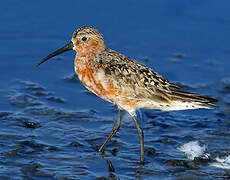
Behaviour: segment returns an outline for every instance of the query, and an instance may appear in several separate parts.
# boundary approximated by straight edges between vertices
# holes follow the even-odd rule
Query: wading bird
[[[51,58],[66,51],[75,50],[77,53],[74,64],[74,67],[79,79],[84,85],[89,90],[98,96],[105,100],[115,104],[118,106],[118,117],[115,125],[112,131],[106,140],[99,149],[99,152],[103,152],[105,147],[118,130],[120,126],[120,110],[124,109],[132,116],[138,131],[140,142],[140,159],[142,164],[144,161],[144,141],[143,132],[137,121],[135,110],[139,108],[159,109],[165,111],[180,110],[204,108],[209,109],[214,108],[216,100],[212,98],[189,92],[183,90],[179,87],[169,81],[153,70],[146,66],[113,50],[106,48],[102,34],[95,28],[85,26],[77,29],[73,34],[70,43],[49,55],[38,63],[37,66],[38,66]]]

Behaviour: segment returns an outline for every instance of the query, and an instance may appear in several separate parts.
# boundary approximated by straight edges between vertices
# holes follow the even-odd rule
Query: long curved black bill
[[[37,64],[36,63],[36,67],[37,67],[49,59],[62,53],[70,50],[73,50],[73,45],[72,41],[63,47],[52,53],[43,59]]]

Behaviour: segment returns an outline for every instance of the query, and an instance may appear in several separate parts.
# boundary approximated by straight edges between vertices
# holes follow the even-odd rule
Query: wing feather
[[[127,94],[131,99],[136,99],[145,101],[146,100],[152,100],[156,102],[165,103],[169,103],[173,101],[195,102],[214,105],[216,101],[215,99],[204,96],[198,94],[192,93],[185,91],[178,86],[172,83],[156,72],[155,71],[140,63],[115,51],[108,49],[107,49],[97,56],[97,60],[95,63],[99,65],[104,66],[106,76],[109,80],[114,86],[116,88],[121,90]]]

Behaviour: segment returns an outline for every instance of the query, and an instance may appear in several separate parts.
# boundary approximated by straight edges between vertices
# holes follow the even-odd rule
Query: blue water
[[[0,60],[0,122],[0,179],[126,179],[221,179],[230,177],[230,170],[209,166],[209,162],[195,162],[188,160],[184,154],[176,148],[181,145],[190,141],[197,140],[208,145],[208,150],[211,155],[211,161],[222,155],[228,155],[230,151],[229,145],[230,139],[229,129],[230,105],[230,35],[230,1],[226,0],[160,1],[93,1],[89,0],[81,1],[38,1],[1,1],[0,12],[0,37],[1,41]],[[56,57],[37,68],[35,66],[42,58],[70,41],[73,31],[83,25],[97,27],[103,34],[107,47],[113,49],[137,60],[154,69],[172,82],[179,83],[188,90],[210,96],[219,99],[218,107],[213,110],[200,110],[173,112],[165,112],[150,110],[138,110],[139,120],[145,134],[145,154],[146,162],[143,166],[139,164],[139,143],[137,131],[131,117],[123,111],[120,130],[107,147],[104,155],[96,152],[110,132],[116,119],[117,112],[115,107],[88,92],[74,75],[73,63],[75,52],[68,52]]]

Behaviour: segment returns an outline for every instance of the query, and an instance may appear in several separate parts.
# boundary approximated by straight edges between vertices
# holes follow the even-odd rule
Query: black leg
[[[122,110],[118,109],[118,116],[116,124],[114,126],[112,131],[106,140],[103,144],[99,149],[99,152],[104,152],[104,149],[107,144],[108,144],[111,139],[116,133],[118,130],[120,126],[120,111]]]
[[[140,157],[141,161],[142,165],[144,162],[144,136],[143,131],[140,127],[137,120],[136,116],[135,115],[133,116],[132,117],[135,123],[138,130],[139,137],[140,141],[140,151],[141,159]]]

